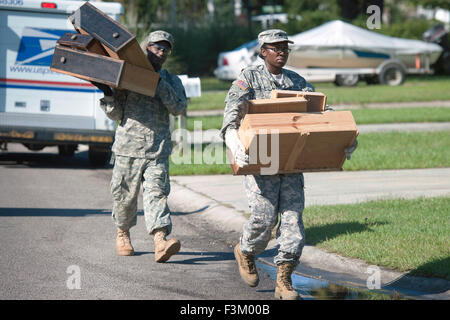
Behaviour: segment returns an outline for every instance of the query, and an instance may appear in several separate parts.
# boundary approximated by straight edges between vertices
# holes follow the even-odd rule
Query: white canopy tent
[[[288,38],[294,42],[292,49],[308,47],[317,49],[326,47],[329,48],[349,48],[381,53],[385,53],[390,55],[411,54],[426,54],[439,53],[443,50],[439,45],[418,40],[414,40],[391,37],[367,30],[339,20],[333,20],[322,25]]]

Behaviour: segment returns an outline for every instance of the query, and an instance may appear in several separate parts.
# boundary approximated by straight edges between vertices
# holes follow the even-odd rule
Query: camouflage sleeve
[[[304,89],[302,89],[302,91],[309,92],[313,92],[315,91],[315,87],[310,83],[306,81],[306,85]]]
[[[293,81],[294,85],[294,90],[299,90],[305,92],[313,92],[315,91],[315,87],[310,83],[305,80],[302,76],[295,72],[290,70],[286,70],[286,72],[291,80]]]
[[[230,89],[227,94],[225,101],[225,107],[222,128],[220,134],[221,137],[224,141],[227,128],[239,129],[242,118],[245,116],[246,111],[246,107],[248,100],[253,99],[253,90],[249,85],[245,75],[241,73],[241,74],[233,83]]]
[[[100,106],[110,120],[121,121],[122,119],[126,101],[127,99],[127,90],[113,90],[113,96],[105,96],[100,99]]]
[[[162,102],[171,114],[176,115],[183,114],[187,107],[187,100],[185,92],[184,87],[180,79],[176,76],[172,75],[168,75],[167,77],[161,78],[156,91],[156,96],[159,96]]]

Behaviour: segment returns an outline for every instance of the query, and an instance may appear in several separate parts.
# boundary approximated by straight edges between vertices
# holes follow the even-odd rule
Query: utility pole
[[[170,21],[172,28],[176,28],[177,23],[176,14],[176,0],[171,0],[170,7]]]
[[[251,4],[251,0],[244,0],[244,2],[246,6],[247,11],[248,27],[249,40],[253,40],[252,24],[251,15],[251,11],[252,9]]]

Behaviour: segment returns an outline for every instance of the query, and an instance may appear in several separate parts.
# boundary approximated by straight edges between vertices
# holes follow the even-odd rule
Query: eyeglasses
[[[272,47],[271,47],[264,47],[264,48],[272,51],[278,54],[285,53],[283,54],[287,54],[291,52],[291,49],[289,48]]]
[[[155,47],[158,51],[162,51],[164,54],[169,55],[171,54],[171,48],[157,43],[149,43],[148,46],[150,46]]]

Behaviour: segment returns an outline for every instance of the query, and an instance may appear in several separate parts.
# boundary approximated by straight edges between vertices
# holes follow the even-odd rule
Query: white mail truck
[[[66,32],[76,32],[67,17],[85,3],[84,1],[0,0],[0,145],[5,150],[8,143],[21,143],[31,150],[40,150],[47,146],[57,146],[61,155],[72,156],[80,144],[89,145],[89,160],[96,165],[102,165],[107,162],[114,137],[115,122],[107,118],[99,106],[99,100],[104,94],[90,83],[77,78],[50,71],[50,66],[56,42]],[[93,1],[92,4],[117,21],[123,12],[123,6],[118,3]]]

